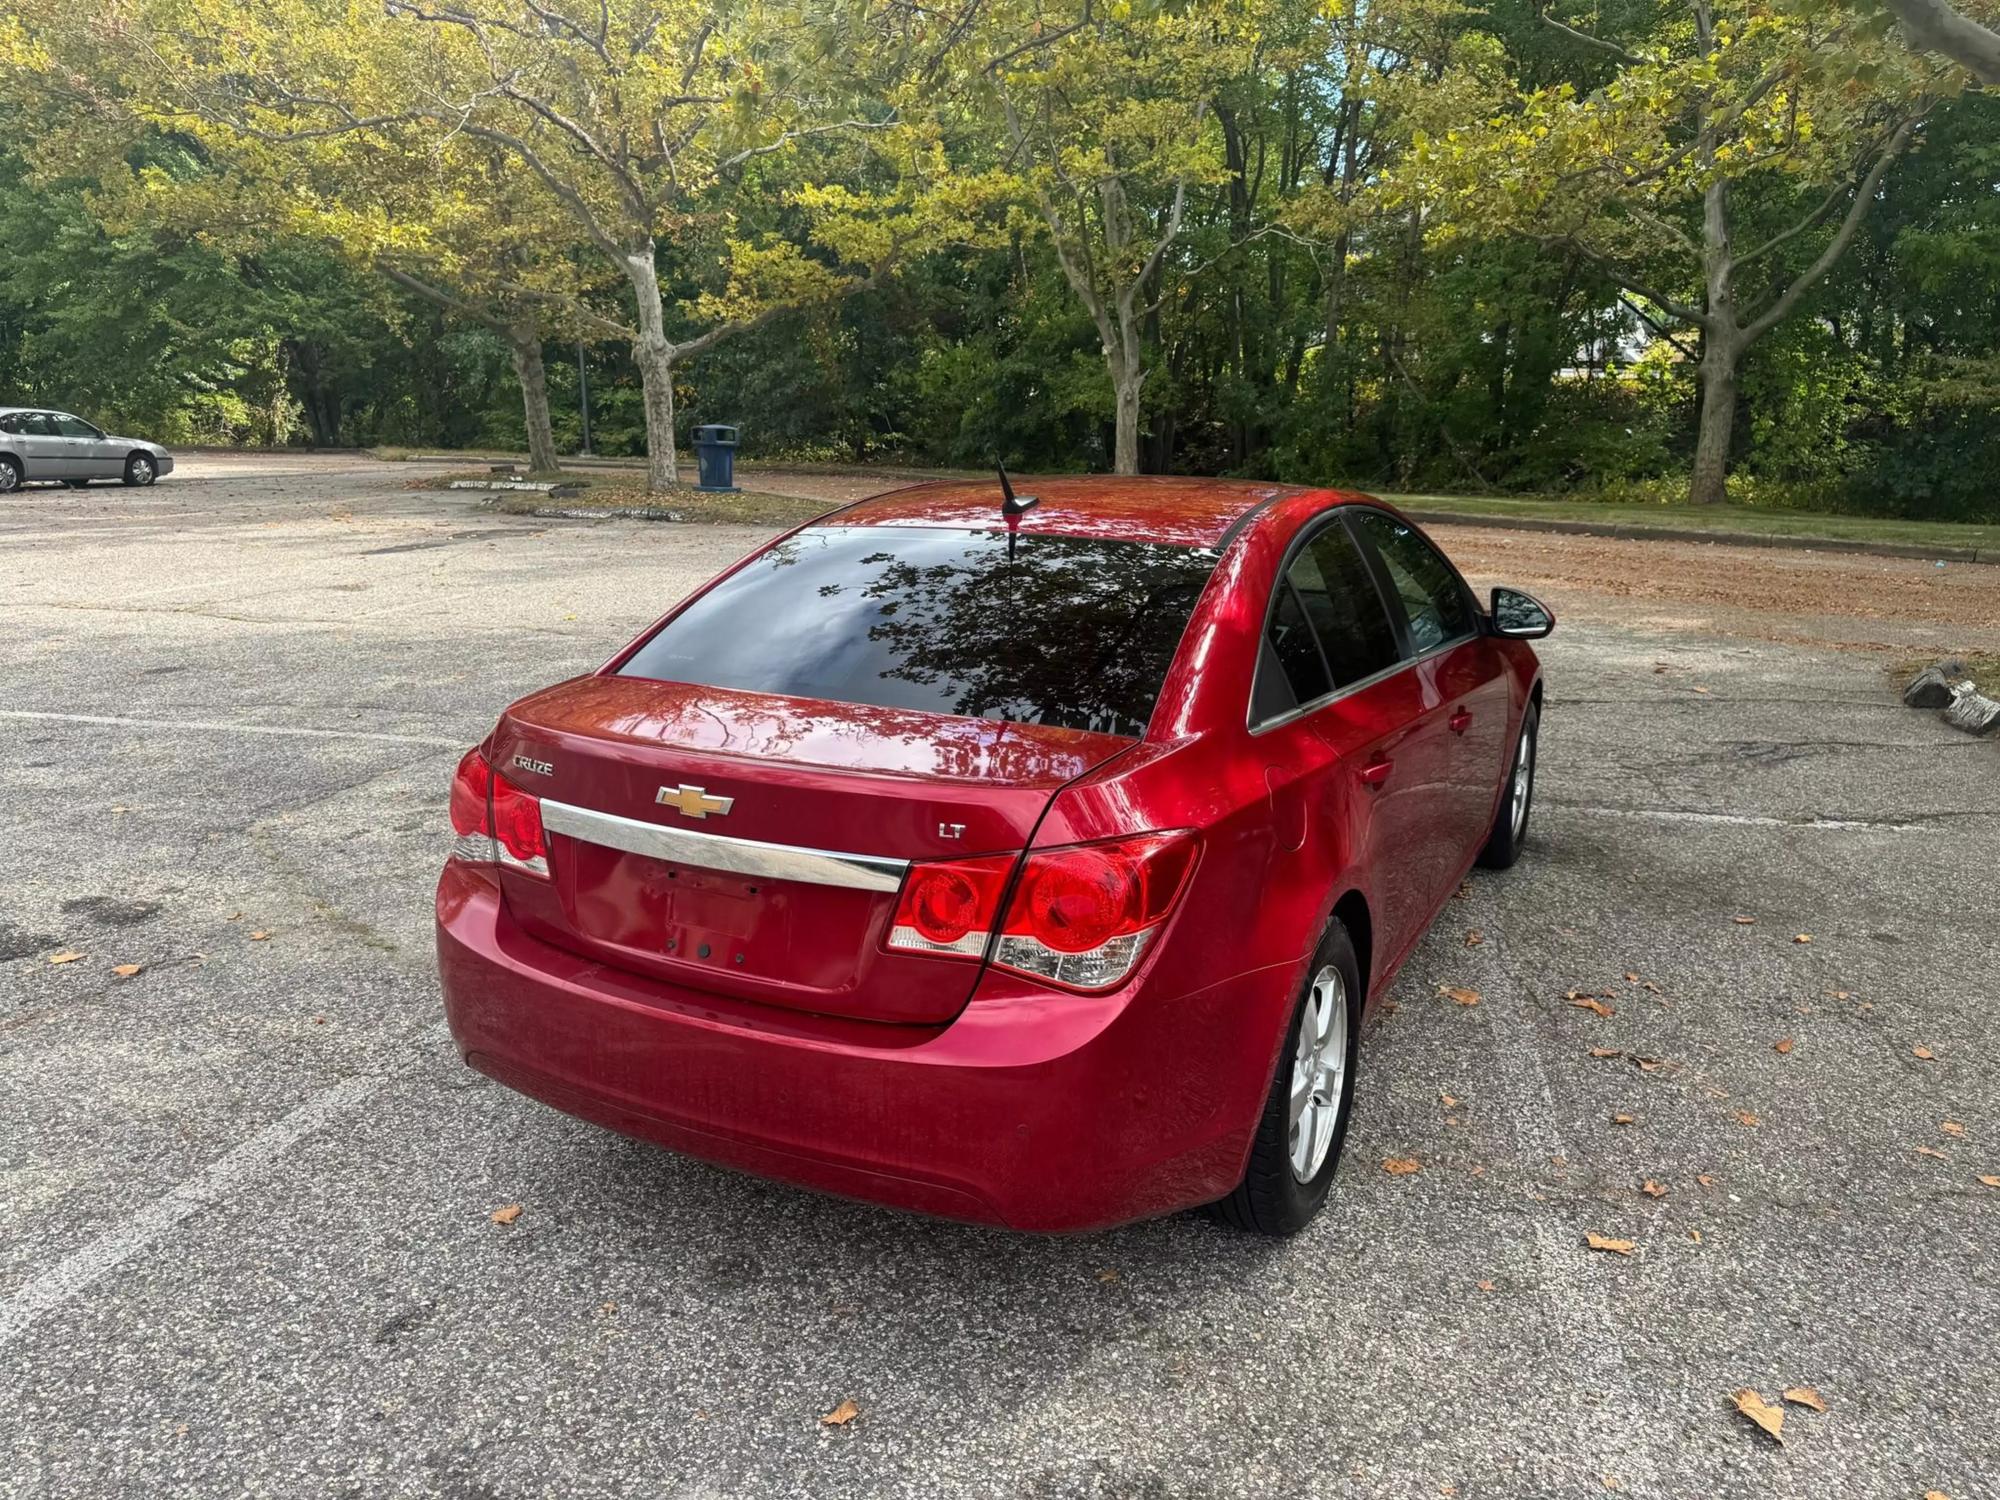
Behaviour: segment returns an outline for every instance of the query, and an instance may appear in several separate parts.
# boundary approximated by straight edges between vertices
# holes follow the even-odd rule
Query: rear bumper
[[[528,937],[508,917],[497,890],[479,869],[451,861],[438,887],[438,950],[447,1019],[467,1063],[501,1082],[584,1119],[706,1160],[829,1192],[957,1219],[1046,1232],[1097,1229],[1218,1199],[1239,1180],[1275,1054],[1276,1029],[1292,980],[1289,965],[1260,970],[1199,993],[1159,1002],[1139,984],[1105,997],[1059,995],[992,975],[956,1022],[935,1028],[823,1018],[691,991],[611,968]]]

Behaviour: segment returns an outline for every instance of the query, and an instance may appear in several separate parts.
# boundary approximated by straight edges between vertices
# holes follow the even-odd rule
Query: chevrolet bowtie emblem
[[[672,808],[690,818],[705,819],[709,814],[728,815],[733,805],[733,798],[709,796],[703,787],[682,784],[675,788],[660,787],[656,799],[658,804]]]

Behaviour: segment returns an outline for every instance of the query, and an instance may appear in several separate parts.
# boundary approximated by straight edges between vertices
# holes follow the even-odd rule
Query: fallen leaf
[[[1846,1000],[1851,998],[1851,993],[1843,990],[1829,990],[1822,992],[1825,996],[1839,1000]]]
[[[1491,1292],[1497,1289],[1495,1281],[1489,1280],[1482,1280],[1476,1283],[1478,1289],[1484,1292]]]
[[[1454,893],[1454,899],[1469,899],[1473,889],[1471,882],[1463,882]]]
[[[1794,940],[1795,944],[1809,944],[1814,940],[1810,934],[1800,933],[1795,936]]]
[[[523,1211],[523,1206],[517,1202],[495,1210],[490,1216],[492,1222],[504,1225],[512,1224],[519,1218]]]
[[[1781,1055],[1789,1055],[1795,1046],[1792,1038],[1785,1038],[1774,1044],[1774,1051]]]
[[[325,1025],[327,1018],[323,1015],[318,1015],[314,1017],[314,1024],[319,1025]]]
[[[1711,689],[1705,686],[1697,685],[1693,685],[1691,690],[1696,693],[1705,695],[1710,693]]]
[[[1951,1120],[1946,1120],[1940,1123],[1940,1132],[1957,1139],[1964,1139],[1966,1134],[1965,1126],[1961,1123]]]
[[[49,956],[48,963],[52,966],[65,965],[81,960],[87,956],[83,953],[71,950],[65,950]]]
[[[1952,1498],[1944,1492],[1936,1490],[1927,1490],[1922,1500],[1952,1500]]]
[[[1782,1429],[1785,1417],[1783,1406],[1768,1403],[1753,1389],[1746,1388],[1737,1391],[1734,1398],[1737,1410],[1782,1445]]]
[[[1824,1400],[1814,1388],[1806,1387],[1792,1387],[1782,1391],[1783,1400],[1823,1413],[1828,1409]]]
[[[1734,1112],[1734,1117],[1738,1123],[1747,1127],[1756,1127],[1762,1122],[1757,1115],[1747,1110],[1739,1110]]]
[[[1623,1055],[1622,1049],[1607,1047],[1594,1047],[1589,1049],[1589,1055],[1594,1058],[1604,1058],[1619,1057]]]
[[[1573,1007],[1587,1009],[1602,1018],[1609,1018],[1615,1016],[1616,1012],[1614,1008],[1597,999],[1588,997],[1571,1000],[1570,1003]]]
[[[1650,1072],[1658,1070],[1666,1065],[1662,1058],[1635,1056],[1632,1059],[1635,1065],[1643,1071]]]
[[[1455,1097],[1447,1093],[1440,1096],[1441,1104],[1447,1109],[1456,1107],[1460,1101]]]
[[[1465,936],[1464,945],[1468,947],[1481,946],[1485,941],[1482,933],[1478,930],[1471,930]]]
[[[1651,1197],[1657,1198],[1665,1196],[1668,1190],[1655,1180],[1647,1179],[1641,1184],[1641,1191]]]
[[[1695,1179],[1702,1187],[1712,1187],[1714,1184],[1714,1179],[1711,1175],[1705,1174],[1698,1174]]]
[[[2000,1175],[1980,1175],[1977,1180],[1990,1188],[2000,1189]]]
[[[1550,1163],[1557,1168],[1562,1168],[1566,1166],[1566,1158],[1562,1155],[1551,1155],[1549,1158]]]
[[[1634,972],[1628,972],[1623,976],[1628,983],[1635,983],[1639,982],[1640,976]]]
[[[225,920],[232,921],[240,920],[243,917],[244,913],[240,910],[231,913]]]
[[[1614,1114],[1609,1122],[1614,1126],[1627,1126],[1635,1123],[1635,1117],[1629,1114]]]
[[[1942,1151],[1927,1145],[1921,1145],[1915,1148],[1918,1154],[1940,1160],[1949,1160],[1948,1155]]]
[[[1102,1269],[1097,1273],[1096,1280],[1101,1284],[1112,1284],[1120,1280],[1120,1272],[1115,1268],[1107,1267]]]
[[[1688,1237],[1693,1243],[1700,1244],[1703,1242],[1702,1234],[1699,1229],[1690,1229],[1688,1232]]]
[[[1415,1159],[1391,1157],[1383,1161],[1383,1170],[1390,1175],[1409,1175],[1421,1171],[1421,1163]]]
[[[122,978],[129,978],[142,972],[143,966],[139,964],[128,963],[114,966],[112,970],[113,974]]]
[[[858,1405],[851,1399],[844,1399],[834,1410],[820,1417],[820,1425],[837,1427],[844,1426],[852,1422],[861,1413]]]
[[[1755,925],[1758,919],[1750,915],[1738,915],[1731,918],[1734,923],[1740,925]]]
[[[1623,1256],[1629,1256],[1635,1248],[1635,1242],[1631,1240],[1607,1237],[1589,1231],[1586,1236],[1587,1248],[1617,1254]]]
[[[256,930],[249,934],[249,940],[254,941],[263,941],[268,940],[270,934],[267,930]]]
[[[1926,1046],[1918,1045],[1912,1047],[1912,1054],[1916,1059],[1928,1061],[1935,1060],[1935,1054]]]
[[[1453,986],[1439,986],[1437,993],[1461,1006],[1470,1007],[1478,1005],[1481,998],[1477,991]]]

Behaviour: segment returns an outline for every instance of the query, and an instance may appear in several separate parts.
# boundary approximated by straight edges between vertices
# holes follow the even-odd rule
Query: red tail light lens
[[[1198,848],[1194,836],[1186,833],[1163,833],[1030,853],[993,956],[995,964],[1080,990],[1106,989],[1122,981],[1135,967],[1155,933],[1171,913],[1187,881]]]
[[[984,858],[915,864],[904,882],[888,941],[891,949],[977,958],[982,957],[999,912],[999,903],[1016,856],[1006,855]]]
[[[913,864],[902,889],[887,946],[897,950],[975,958],[984,956],[998,926],[991,959],[998,965],[1073,989],[1098,990],[1116,985],[1130,973],[1178,899],[1194,863],[1198,843],[1190,833],[1165,833],[1030,852],[1002,921],[999,904],[1017,856]]]
[[[515,864],[539,874],[547,874],[546,846],[539,799],[495,775],[492,786],[492,807],[493,829],[504,862]]]
[[[488,806],[492,777],[491,768],[476,747],[467,753],[458,764],[450,792],[449,809],[453,832],[460,837],[490,833]]]
[[[546,844],[538,799],[498,777],[476,747],[461,759],[455,774],[449,800],[451,824],[456,837],[451,856],[471,862],[484,863],[499,862],[545,878],[548,873]]]

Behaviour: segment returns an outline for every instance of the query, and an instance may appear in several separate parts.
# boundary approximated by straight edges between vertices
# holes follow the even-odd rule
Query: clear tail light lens
[[[975,958],[989,955],[996,965],[1073,989],[1099,990],[1115,986],[1131,972],[1178,900],[1194,862],[1197,841],[1187,833],[1160,833],[1029,853],[1002,919],[1001,902],[1014,856],[915,864],[905,882],[887,944],[891,949]]]
[[[501,863],[540,877],[548,876],[547,852],[538,799],[497,776],[477,748],[463,757],[456,770],[449,798],[450,816],[455,839],[451,853],[454,858],[477,863]]]

